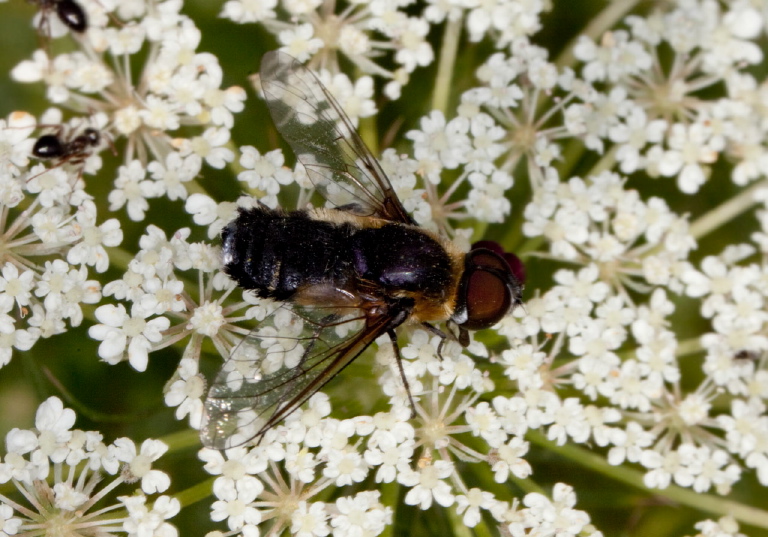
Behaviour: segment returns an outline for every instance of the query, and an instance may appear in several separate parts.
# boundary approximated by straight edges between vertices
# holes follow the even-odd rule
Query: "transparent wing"
[[[275,125],[306,169],[309,177],[318,191],[335,207],[364,216],[371,216],[410,224],[414,223],[397,197],[379,163],[373,156],[336,100],[315,75],[291,56],[279,51],[270,51],[263,56],[260,71],[262,88]]]
[[[260,440],[263,435],[301,405],[367,348],[389,325],[387,317],[365,317],[358,308],[349,308],[346,314],[339,313],[339,308],[313,307],[284,304],[264,320],[224,364],[210,389],[205,403],[201,439],[205,446],[220,450],[240,446],[253,439]]]

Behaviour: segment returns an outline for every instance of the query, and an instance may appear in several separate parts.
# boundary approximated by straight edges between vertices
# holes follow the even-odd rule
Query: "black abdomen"
[[[416,292],[435,297],[442,295],[451,280],[451,261],[444,248],[427,234],[413,226],[392,223],[380,227],[364,228],[346,222],[338,223],[313,218],[305,211],[285,212],[259,207],[246,210],[241,209],[237,218],[222,231],[224,270],[240,287],[255,291],[258,296],[285,301],[303,286],[325,284],[354,293],[364,280],[366,293],[377,290],[382,297],[394,291]]]
[[[350,255],[346,250],[347,240],[353,229],[349,224],[334,224],[313,219],[304,211],[286,213],[266,208],[254,208],[247,210],[241,209],[237,219],[232,222],[222,231],[224,271],[242,287],[254,291],[261,297],[284,301],[290,299],[300,286],[331,281],[342,283],[349,275]]]

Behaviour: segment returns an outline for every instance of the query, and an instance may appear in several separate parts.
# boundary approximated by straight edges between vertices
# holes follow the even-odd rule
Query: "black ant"
[[[82,134],[76,136],[70,140],[64,140],[60,132],[53,134],[47,134],[40,137],[33,146],[32,155],[40,159],[58,159],[64,162],[80,163],[90,154],[89,149],[98,146],[101,140],[101,136],[98,130],[89,127],[83,130]]]
[[[79,34],[83,33],[88,27],[87,15],[81,6],[74,0],[28,0],[29,2],[39,5],[41,12],[41,16],[38,30],[42,35],[50,34],[50,26],[48,20],[50,12],[55,10],[56,14],[61,22],[71,30]]]
[[[32,156],[42,160],[56,160],[55,168],[67,163],[77,165],[82,165],[91,154],[93,149],[99,146],[103,137],[97,129],[90,127],[83,129],[79,135],[67,137],[63,135],[64,127],[58,125],[56,133],[41,135],[35,143],[32,150]]]

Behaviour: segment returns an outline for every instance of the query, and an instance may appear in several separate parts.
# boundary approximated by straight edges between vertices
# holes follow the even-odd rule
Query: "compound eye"
[[[509,310],[511,305],[511,293],[506,283],[495,274],[482,270],[475,270],[469,277],[467,289],[466,301],[468,321],[463,325],[469,329],[480,329],[489,327],[495,324],[503,318]]]
[[[475,330],[490,327],[502,319],[510,309],[513,299],[513,291],[519,287],[506,261],[499,255],[483,248],[469,253],[468,258],[464,298],[466,306],[467,320],[461,325],[465,328]]]

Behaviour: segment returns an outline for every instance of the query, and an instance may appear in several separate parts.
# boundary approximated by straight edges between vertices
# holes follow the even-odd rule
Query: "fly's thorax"
[[[413,303],[413,319],[420,321],[439,321],[449,318],[454,306],[460,273],[455,269],[462,269],[461,256],[451,244],[416,226],[388,222],[378,227],[361,228],[351,237],[350,244],[353,254],[353,268],[360,282],[370,282],[379,287],[381,293],[395,299],[410,299]]]
[[[393,222],[385,219],[362,216],[343,210],[324,208],[311,208],[307,210],[308,217],[321,221],[351,225],[355,230],[351,245],[356,275],[359,279],[379,285],[378,294],[386,293],[389,298],[412,300],[414,304],[411,322],[435,322],[446,321],[452,317],[456,307],[459,284],[465,269],[465,254],[451,241],[429,230],[413,225]]]

